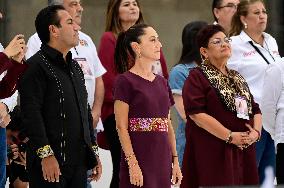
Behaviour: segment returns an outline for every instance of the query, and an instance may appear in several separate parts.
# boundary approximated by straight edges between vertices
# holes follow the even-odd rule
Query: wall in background
[[[211,0],[194,1],[186,0],[140,0],[142,6],[142,10],[145,17],[146,22],[151,25],[157,30],[163,45],[163,50],[168,64],[168,68],[171,68],[177,61],[180,55],[181,45],[181,33],[184,25],[193,20],[203,20],[212,23],[211,8]],[[0,7],[2,11],[5,5],[5,20],[1,22],[2,30],[0,30],[0,39],[5,45],[16,33],[23,33],[27,39],[35,32],[34,21],[37,14],[40,9],[47,5],[47,0],[1,0]],[[82,31],[83,31],[91,36],[97,46],[99,46],[100,39],[105,27],[105,14],[108,0],[82,0],[84,9],[82,27]]]

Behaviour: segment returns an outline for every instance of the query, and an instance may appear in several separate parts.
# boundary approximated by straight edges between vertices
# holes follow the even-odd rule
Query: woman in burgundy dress
[[[154,74],[151,69],[152,64],[160,58],[161,43],[155,30],[151,27],[144,24],[131,26],[126,32],[121,33],[118,37],[115,53],[115,62],[118,73],[124,73],[117,77],[114,87],[114,109],[117,129],[123,152],[121,160],[120,173],[120,180],[119,187],[124,188],[140,187],[149,188],[171,188],[171,183],[179,185],[182,177],[178,162],[174,133],[169,116],[169,108],[173,103],[173,99],[166,79],[161,76]]]
[[[117,188],[119,183],[119,174],[120,164],[121,148],[118,136],[116,130],[116,125],[114,117],[114,106],[113,95],[112,91],[117,73],[115,69],[114,56],[117,39],[119,33],[125,31],[135,24],[144,23],[143,14],[140,4],[140,0],[108,0],[108,3],[106,17],[106,26],[105,31],[102,36],[100,42],[98,53],[100,59],[102,64],[107,71],[102,77],[104,82],[105,90],[105,94],[103,103],[101,116],[102,118],[104,129],[104,134],[110,150],[112,159],[113,169],[113,174],[110,186],[110,188]],[[161,51],[159,60],[154,63],[153,69],[154,73],[160,73],[166,78],[168,78],[168,72],[166,62],[162,52]],[[98,138],[102,138],[103,133],[99,132],[98,134]]]
[[[255,148],[255,142],[259,140],[261,127],[261,116],[259,107],[254,101],[247,84],[244,78],[236,71],[230,70],[226,67],[227,61],[231,54],[230,39],[225,35],[222,27],[218,25],[209,25],[200,31],[197,37],[197,42],[200,48],[200,52],[205,61],[200,66],[191,71],[185,83],[183,90],[183,99],[187,119],[186,134],[186,145],[182,170],[184,177],[180,188],[195,188],[201,186],[220,186],[243,185],[253,185],[258,184],[258,179]]]

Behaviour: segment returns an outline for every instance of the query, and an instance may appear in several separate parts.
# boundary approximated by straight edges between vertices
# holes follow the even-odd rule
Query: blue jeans
[[[6,129],[4,128],[0,128],[0,188],[4,188],[6,183],[6,161],[7,153],[6,136]]]
[[[181,168],[182,166],[182,164],[184,152],[186,140],[185,135],[185,125],[187,125],[183,122],[181,123],[179,123],[176,131],[176,148],[178,156],[178,160],[180,165]]]
[[[85,188],[92,188],[91,181],[87,179],[87,187]],[[92,170],[88,170],[87,173],[87,178],[92,175],[93,171]]]
[[[271,136],[268,132],[263,129],[262,130],[261,137],[260,141],[256,143],[256,155],[258,168],[259,178],[259,183],[262,184],[265,178],[265,168],[269,166],[273,167],[274,173],[275,176],[276,164],[276,159],[274,142],[271,137]]]

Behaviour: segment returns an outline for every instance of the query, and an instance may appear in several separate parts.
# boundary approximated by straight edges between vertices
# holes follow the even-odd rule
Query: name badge
[[[241,96],[235,96],[235,104],[237,113],[237,117],[240,118],[244,119],[249,120],[248,109],[247,102],[245,98]]]
[[[162,67],[160,61],[157,61],[153,63],[152,66],[152,71],[153,73],[158,75],[163,76]]]
[[[92,73],[88,63],[87,62],[86,58],[74,58],[74,60],[76,60],[80,66],[85,76],[92,76]]]

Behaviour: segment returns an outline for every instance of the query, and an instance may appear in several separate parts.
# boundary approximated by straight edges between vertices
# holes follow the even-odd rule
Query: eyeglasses
[[[231,8],[237,10],[238,5],[233,3],[229,3],[223,6],[218,7],[218,9],[227,8],[225,7]]]
[[[231,38],[227,37],[226,36],[223,40],[219,38],[216,38],[214,39],[210,42],[208,43],[211,43],[217,46],[221,46],[223,43],[230,44],[230,42],[233,40]]]

